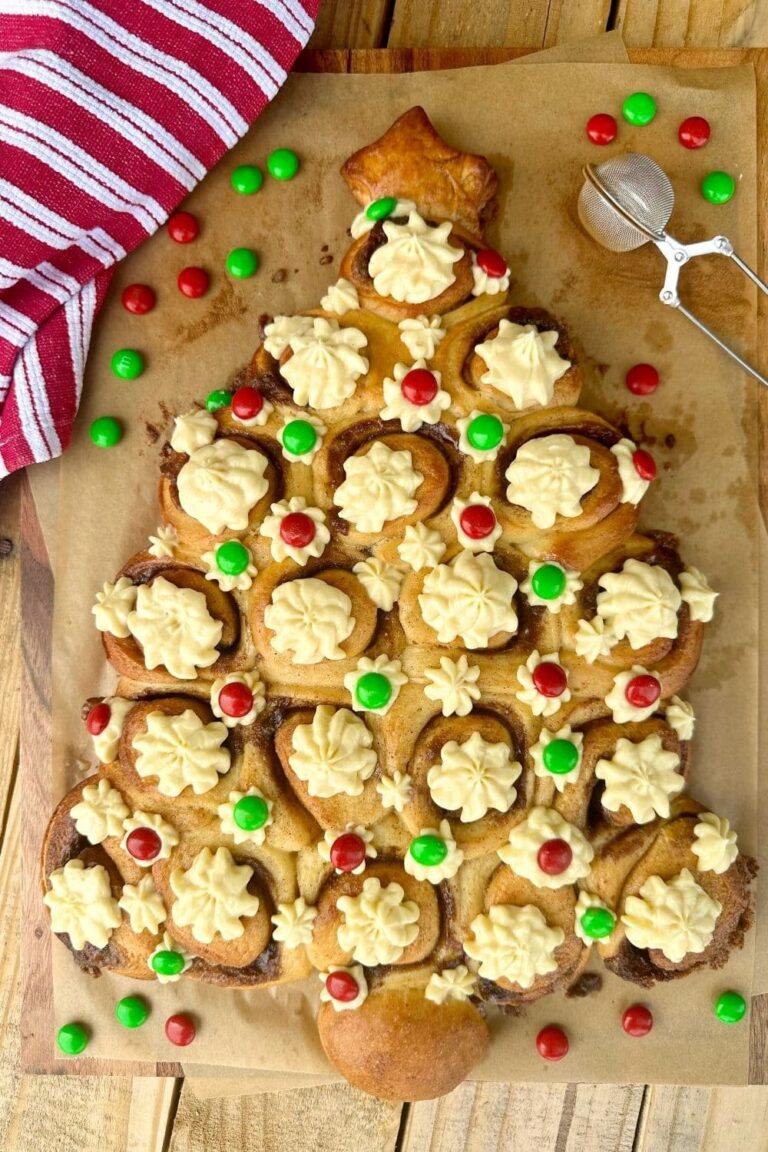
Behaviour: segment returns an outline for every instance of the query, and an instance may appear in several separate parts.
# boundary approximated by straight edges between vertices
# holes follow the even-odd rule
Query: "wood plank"
[[[650,46],[667,47],[720,47],[727,48],[743,46],[759,47],[768,45],[768,12],[765,5],[758,0],[619,0],[615,24],[628,47]]]
[[[4,481],[0,490],[0,635],[3,639],[0,645],[0,846],[2,842],[18,760],[20,655],[19,615],[21,476],[13,476]]]
[[[442,0],[439,4],[416,0],[395,0],[392,22],[387,43],[388,48],[421,48],[438,44],[445,47],[460,46],[500,46],[539,47],[544,46],[551,0],[515,0],[511,3],[484,3],[468,4],[463,0]],[[593,0],[580,0],[578,7],[593,8]]]
[[[125,1152],[164,1152],[174,1119],[182,1081],[167,1077],[163,1078],[137,1077],[131,1081],[131,1087]]]
[[[742,1148],[751,1152],[763,1152],[768,1146],[768,1092],[763,1088],[691,1088],[667,1086],[655,1086],[647,1089],[646,1102],[635,1148],[637,1152],[656,1152],[663,1149],[667,1152],[721,1152],[726,1149]]]
[[[380,47],[386,44],[390,21],[390,5],[388,0],[324,0],[321,6],[314,31],[308,45],[309,49],[342,48],[367,48]]]

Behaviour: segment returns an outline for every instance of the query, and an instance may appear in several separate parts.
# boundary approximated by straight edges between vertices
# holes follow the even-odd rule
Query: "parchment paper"
[[[699,72],[617,66],[516,64],[512,66],[404,76],[295,76],[250,135],[188,201],[204,225],[199,242],[181,249],[159,234],[120,268],[92,348],[87,392],[72,449],[62,463],[54,655],[55,789],[58,795],[78,777],[74,762],[89,754],[77,716],[81,699],[114,683],[86,626],[94,592],[154,529],[157,455],[172,414],[226,381],[252,352],[258,313],[295,310],[316,303],[338,266],[354,204],[337,174],[342,159],[413,103],[423,103],[445,137],[491,158],[501,178],[500,215],[488,238],[510,257],[518,301],[548,307],[568,321],[595,362],[583,403],[627,423],[632,436],[653,448],[662,475],[645,504],[644,524],[681,532],[687,559],[703,568],[722,595],[690,693],[699,717],[692,782],[693,794],[732,819],[747,850],[755,850],[757,652],[757,515],[741,427],[743,378],[725,359],[655,299],[663,277],[660,257],[648,249],[621,258],[601,251],[580,231],[574,211],[581,165],[596,155],[582,128],[593,111],[618,108],[626,92],[642,87],[657,95],[660,116],[645,130],[622,125],[620,145],[650,152],[671,175],[679,196],[671,229],[685,239],[725,231],[748,261],[754,262],[755,181],[753,73],[749,68]],[[750,993],[754,933],[721,973],[701,974],[645,995],[658,1024],[641,1045],[627,1039],[617,1025],[620,1009],[638,998],[638,990],[606,975],[602,993],[585,1003],[549,996],[517,1019],[494,1020],[495,1045],[476,1077],[496,1080],[577,1079],[590,1081],[744,1083],[747,1075],[748,1027],[723,1028],[711,1012],[712,999],[727,986]],[[111,1027],[113,1001],[136,985],[112,976],[90,981],[76,973],[64,949],[53,944],[56,1018],[93,1021],[93,1056],[157,1059],[175,1056],[162,1038],[162,1019],[180,1007],[200,1015],[200,1032],[184,1063],[328,1075],[314,1029],[314,986],[251,993],[218,992],[190,982],[147,988],[154,1008],[151,1021],[134,1034]],[[751,356],[755,333],[753,293],[728,269],[704,275],[691,268],[689,303]],[[288,186],[269,183],[253,200],[237,198],[227,186],[230,168],[287,144],[302,153],[302,176]],[[532,1058],[532,1038],[543,1023],[556,1020],[570,1029],[573,1055],[557,1071]],[[665,383],[650,401],[631,400],[622,385],[625,367],[641,358],[656,362]],[[134,279],[160,286],[158,309],[147,318],[128,317],[118,305],[119,291]],[[716,166],[739,176],[739,191],[731,204],[715,209],[696,190],[703,173]],[[97,453],[86,440],[89,420],[108,412],[123,418],[129,431],[119,449]],[[710,119],[716,132],[704,154],[684,152],[675,139],[678,121],[697,111]],[[263,269],[253,280],[233,285],[223,274],[223,255],[238,244],[258,249]],[[109,356],[119,346],[141,347],[149,367],[139,382],[117,382],[109,376]],[[214,276],[209,297],[183,301],[174,288],[178,270],[191,262],[207,265]]]

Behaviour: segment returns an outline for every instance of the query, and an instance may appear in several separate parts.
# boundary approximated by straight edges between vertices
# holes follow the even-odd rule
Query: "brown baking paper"
[[[754,262],[755,181],[753,73],[748,68],[694,72],[615,65],[516,65],[404,76],[295,76],[248,137],[189,199],[204,226],[196,245],[181,249],[159,234],[122,265],[94,340],[85,399],[71,450],[62,463],[54,634],[55,794],[78,778],[75,762],[90,755],[78,717],[81,699],[114,686],[88,615],[95,591],[154,530],[158,453],[173,414],[225,383],[253,350],[259,312],[290,312],[316,303],[336,272],[355,205],[337,174],[341,161],[413,103],[423,103],[446,139],[487,155],[501,176],[500,215],[488,238],[511,259],[517,301],[549,307],[568,321],[594,363],[583,403],[629,424],[630,434],[653,449],[661,475],[644,505],[644,524],[680,532],[686,559],[702,568],[721,591],[718,616],[707,632],[704,655],[689,694],[699,715],[691,791],[733,821],[746,850],[755,850],[757,652],[757,517],[744,445],[744,377],[680,318],[657,303],[663,264],[651,249],[620,257],[601,251],[581,231],[574,212],[581,163],[596,156],[582,131],[593,111],[618,108],[625,93],[641,87],[654,91],[661,111],[645,130],[622,125],[620,146],[650,152],[670,173],[679,196],[671,228],[684,239],[725,231],[748,261]],[[754,933],[725,968],[645,993],[606,974],[602,992],[587,1002],[556,996],[543,999],[518,1018],[494,1018],[492,1054],[475,1075],[485,1079],[743,1083],[747,1075],[748,1029],[719,1025],[711,1010],[713,1000],[726,986],[750,993]],[[145,987],[154,1009],[146,1027],[125,1033],[112,1024],[113,1001],[137,985],[108,974],[93,982],[76,971],[65,949],[53,941],[56,1018],[92,1023],[91,1056],[168,1060],[177,1054],[162,1038],[162,1020],[181,1007],[201,1019],[196,1045],[183,1053],[185,1063],[328,1076],[313,1020],[319,982],[249,993],[222,992],[191,981]],[[689,304],[753,355],[754,295],[731,269],[690,269]],[[268,182],[253,200],[234,196],[227,175],[238,162],[260,162],[276,146],[293,146],[303,155],[302,175],[290,185]],[[573,1053],[556,1071],[533,1057],[532,1037],[542,1024],[556,1020],[569,1028]],[[663,386],[649,402],[630,399],[621,382],[628,364],[650,358],[662,372]],[[739,176],[739,192],[730,204],[715,209],[699,198],[697,182],[714,165]],[[638,998],[652,1006],[657,1026],[641,1045],[626,1038],[617,1026],[620,1009]],[[705,154],[685,152],[675,140],[678,121],[692,113],[706,114],[716,131]],[[138,279],[159,287],[158,308],[146,318],[129,317],[118,304],[121,287]],[[128,433],[119,448],[100,454],[88,444],[90,419],[108,412],[123,419]],[[234,284],[223,274],[223,254],[241,244],[258,249],[263,268],[253,280]],[[178,270],[192,261],[212,270],[212,291],[200,301],[183,300],[174,288]],[[109,355],[122,346],[142,348],[148,371],[136,382],[118,382],[109,376]]]

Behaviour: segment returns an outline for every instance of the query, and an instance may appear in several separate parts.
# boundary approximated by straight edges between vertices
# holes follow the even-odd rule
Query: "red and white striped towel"
[[[234,145],[277,92],[313,28],[320,0],[78,0],[0,0],[0,477],[22,466],[58,456],[69,442],[81,392],[84,367],[94,318],[103,300],[114,264],[156,230],[205,173]]]

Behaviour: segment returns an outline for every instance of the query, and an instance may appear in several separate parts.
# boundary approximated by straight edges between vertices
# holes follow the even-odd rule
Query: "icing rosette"
[[[353,960],[368,967],[396,963],[407,947],[415,941],[418,935],[419,907],[414,901],[406,900],[404,889],[394,881],[384,886],[376,876],[365,879],[360,894],[340,896],[335,903],[343,921],[337,932],[339,945],[346,952],[350,952]]]
[[[259,392],[261,399],[261,406],[258,411],[254,416],[248,417],[239,416],[231,406],[230,410],[232,418],[239,425],[244,428],[249,429],[255,427],[263,427],[267,424],[269,417],[274,410],[273,405]]]
[[[524,989],[529,989],[538,976],[544,976],[557,969],[555,951],[565,940],[563,929],[549,925],[541,911],[535,905],[493,905],[486,914],[477,915],[469,926],[470,935],[463,945],[465,953],[479,963],[479,976],[494,981],[504,979]]]
[[[200,523],[213,535],[219,535],[225,531],[239,532],[248,528],[250,512],[267,493],[270,485],[265,475],[268,460],[259,450],[246,448],[232,438],[222,438],[195,450],[180,470],[176,481],[180,505],[185,513]]]
[[[88,944],[98,949],[106,948],[113,932],[121,923],[121,915],[117,902],[112,895],[108,871],[100,864],[87,866],[81,859],[71,859],[61,868],[52,872],[49,878],[50,889],[43,895],[43,901],[49,910],[53,933],[68,935],[73,949],[80,951]]]
[[[679,576],[682,599],[688,606],[691,619],[696,622],[708,623],[713,619],[715,602],[719,594],[712,589],[699,569],[690,566]]]
[[[402,686],[406,683],[408,678],[402,671],[402,662],[383,653],[373,659],[364,656],[358,660],[355,670],[346,674],[343,682],[352,699],[352,706],[355,711],[365,711],[381,716],[386,715],[395,702]]]
[[[292,389],[294,403],[320,410],[337,407],[354,394],[359,378],[368,371],[369,361],[361,353],[367,349],[367,339],[363,332],[353,327],[341,327],[336,320],[316,316],[313,321],[311,331],[292,336],[289,343],[293,355],[280,365],[280,372]]]
[[[366,1000],[368,993],[368,988],[363,967],[359,964],[346,967],[332,965],[326,970],[318,973],[319,979],[324,983],[320,995],[320,1000],[331,1004],[334,1010],[338,1012],[358,1009]],[[328,989],[329,979],[334,973],[342,973],[353,980],[357,987],[357,993],[352,999],[343,999],[332,995]]]
[[[409,214],[407,223],[399,224],[392,220],[385,220],[382,225],[387,241],[374,251],[369,261],[368,269],[375,290],[381,297],[388,297],[402,303],[419,304],[435,299],[456,281],[453,264],[462,259],[465,250],[452,247],[448,241],[453,225],[448,221],[433,226],[429,224],[413,209]]]
[[[506,436],[509,430],[509,425],[505,423],[495,414],[490,415],[474,408],[470,414],[457,420],[457,427],[459,431],[459,450],[477,463],[491,462],[496,460],[500,450],[504,445]]]
[[[295,417],[287,420],[277,433],[277,439],[281,446],[284,458],[293,463],[311,464],[321,447],[327,430],[326,426],[319,418],[309,413],[302,413],[300,417]],[[290,446],[291,442],[301,446],[301,451],[293,451]],[[297,426],[300,433],[299,438],[291,435],[297,431]]]
[[[400,814],[409,801],[412,793],[412,778],[405,772],[395,769],[392,776],[382,775],[376,784],[376,790],[380,797],[382,805],[385,809],[393,809]]]
[[[404,870],[418,881],[427,881],[436,885],[455,876],[462,864],[464,857],[463,851],[457,847],[447,820],[442,819],[438,829],[424,827],[417,836],[412,840],[404,859]]]
[[[430,317],[422,315],[414,318],[405,318],[398,323],[401,341],[414,361],[419,360],[429,360],[434,357],[438,347],[445,335],[445,331],[442,327],[442,318],[438,315]]]
[[[600,472],[590,464],[590,448],[578,443],[569,435],[558,433],[533,439],[521,445],[505,472],[508,483],[505,496],[509,502],[527,509],[536,528],[544,530],[553,527],[558,516],[574,519],[582,514],[581,500],[599,483]]]
[[[498,333],[489,340],[475,347],[475,353],[485,362],[487,370],[480,378],[481,383],[492,386],[510,399],[517,410],[522,410],[535,406],[545,406],[551,403],[555,384],[571,367],[571,362],[560,357],[555,348],[560,335],[555,331],[540,332],[533,324],[520,325],[503,318],[499,324]]]
[[[169,882],[175,897],[172,912],[173,921],[181,927],[190,927],[193,938],[202,944],[210,944],[217,934],[226,941],[238,939],[244,931],[242,920],[256,915],[260,906],[259,898],[248,893],[247,888],[254,871],[248,864],[237,865],[228,849],[220,846],[213,854],[206,846],[197,855],[188,869],[176,868],[170,873]]]
[[[154,936],[158,931],[160,926],[167,919],[167,910],[151,876],[146,874],[136,885],[125,884],[117,906],[128,915],[131,930],[135,933],[147,932]]]
[[[174,983],[178,981],[191,966],[193,957],[165,931],[160,942],[149,956],[147,962],[150,969],[154,974],[160,984]],[[174,957],[179,957],[178,964],[173,970],[160,971],[155,968],[153,963],[160,954],[170,954]]]
[[[579,620],[577,624],[577,630],[574,642],[574,647],[577,654],[591,664],[608,655],[618,642],[603,618],[595,617],[590,620]]]
[[[564,703],[568,703],[572,697],[568,684],[568,674],[562,666],[557,653],[541,654],[535,649],[524,665],[518,667],[516,675],[520,686],[515,693],[517,700],[529,707],[534,715],[548,717],[554,715]],[[557,671],[541,670],[543,665],[552,665]]]
[[[344,463],[345,480],[338,486],[333,497],[341,518],[351,523],[356,530],[368,533],[381,531],[385,523],[412,514],[419,505],[414,495],[423,482],[424,476],[414,469],[411,452],[406,449],[394,450],[382,441],[375,441],[363,455],[349,457]]]
[[[482,495],[474,490],[466,501],[458,497],[454,499],[451,508],[450,517],[456,529],[458,541],[462,548],[475,552],[492,552],[502,533],[502,527],[493,513],[490,497]],[[486,508],[490,510],[492,515],[488,517],[488,524],[482,523],[475,527],[472,521],[473,509]],[[476,533],[473,535],[467,532],[467,528]],[[480,535],[481,530],[484,534]]]
[[[400,363],[395,364],[392,377],[385,377],[383,381],[384,406],[381,411],[381,419],[386,420],[398,420],[404,432],[410,433],[418,430],[424,423],[432,425],[440,421],[445,410],[450,407],[451,399],[450,394],[441,388],[441,376],[440,372],[427,369],[425,359],[418,359],[411,365]],[[407,396],[402,383],[411,371],[427,371],[434,381],[434,394],[430,400],[418,403],[412,402]]]
[[[74,822],[77,832],[93,845],[102,843],[106,838],[122,835],[124,817],[129,816],[129,810],[122,795],[119,790],[111,786],[108,780],[101,778],[97,783],[83,788],[81,800],[70,809],[70,816]]]
[[[537,607],[546,607],[548,611],[554,615],[558,615],[562,607],[573,605],[576,601],[577,593],[584,587],[578,573],[569,570],[554,561],[530,561],[527,579],[521,583],[520,590],[526,597],[530,605]]]
[[[278,361],[290,345],[293,339],[310,336],[313,331],[314,317],[301,315],[294,316],[276,316],[264,329],[263,348]]]
[[[521,764],[513,759],[508,745],[504,742],[492,743],[487,741],[476,731],[460,744],[456,741],[448,741],[440,748],[440,762],[429,769],[427,783],[434,803],[448,811],[460,810],[460,821],[466,823],[481,819],[491,809],[506,813],[515,801],[517,794],[515,784],[522,772]]]
[[[477,254],[472,252],[472,270],[473,282],[472,295],[476,297],[483,295],[497,295],[508,290],[510,283],[510,275],[508,267],[502,276],[489,274],[477,261]]]
[[[492,558],[487,553],[475,554],[464,549],[448,564],[440,564],[428,572],[418,599],[424,621],[434,630],[440,643],[450,643],[460,638],[469,649],[483,648],[499,633],[516,633],[518,621],[514,606],[514,596],[517,590],[517,583],[513,576],[497,567]]]
[[[635,466],[634,457],[637,447],[633,441],[625,438],[621,440],[610,449],[616,459],[620,478],[622,485],[622,503],[630,503],[636,506],[640,503],[648,489],[650,481],[642,477]]]
[[[251,787],[245,792],[234,790],[230,792],[227,801],[217,807],[217,811],[222,832],[232,837],[236,845],[249,842],[259,847],[264,843],[267,829],[273,822],[272,810],[273,802],[265,797],[257,787]],[[239,802],[255,797],[261,803],[253,812]]]
[[[627,639],[632,649],[638,650],[658,638],[676,639],[678,632],[678,612],[681,602],[681,595],[666,569],[630,558],[625,561],[621,571],[604,573],[598,580],[601,591],[597,594],[596,605],[598,616],[606,621],[606,627],[618,640]]]
[[[597,896],[587,891],[581,891],[576,902],[574,930],[578,938],[589,948],[597,940],[608,941],[615,927],[615,917],[608,905]],[[588,914],[593,910],[599,910],[610,915],[610,923],[607,915],[604,919],[605,923],[600,925],[597,931],[592,927],[588,933],[584,925],[589,926]]]
[[[156,558],[173,558],[178,542],[178,532],[172,525],[159,525],[156,530],[156,535],[149,535],[149,544],[147,550],[150,555]]]
[[[621,672],[614,677],[613,686],[604,701],[611,711],[614,723],[640,722],[649,718],[656,710],[661,689],[658,677],[640,665],[634,665],[630,670]],[[636,679],[641,677],[650,684],[651,680],[656,682],[656,690],[647,697],[649,701],[653,697],[652,702],[645,704],[634,702],[630,697],[632,690],[630,686]]]
[[[350,233],[353,239],[358,239],[370,232],[377,223],[377,219],[368,215],[367,208],[355,215],[350,228]],[[394,207],[389,215],[394,218],[405,218],[416,209],[416,205],[412,200],[396,198]]]
[[[470,714],[474,702],[479,699],[481,694],[477,683],[481,669],[476,665],[469,665],[466,655],[462,655],[456,660],[442,655],[438,668],[425,669],[424,675],[429,682],[424,689],[425,696],[430,700],[441,703],[442,715],[446,717],[453,715],[462,717]]]
[[[103,702],[109,707],[110,713],[108,722],[101,732],[92,736],[94,752],[101,763],[105,764],[113,762],[117,756],[119,743],[126,717],[135,705],[135,701],[116,697],[108,697]]]
[[[138,588],[126,577],[121,575],[115,583],[105,582],[101,591],[96,593],[96,602],[90,611],[94,616],[97,629],[101,632],[107,632],[118,639],[125,639],[131,635],[127,620],[134,609]]]
[[[228,735],[227,727],[218,721],[205,724],[193,710],[189,709],[180,714],[168,715],[159,711],[147,713],[146,730],[133,738],[133,747],[137,754],[135,764],[136,773],[143,779],[157,777],[157,790],[167,796],[178,796],[188,787],[196,795],[205,794],[217,784],[218,778],[230,769],[230,754],[226,747],[221,747]]]
[[[218,544],[216,548],[202,554],[201,559],[207,568],[205,579],[217,583],[224,592],[239,591],[246,591],[252,586],[253,580],[257,574],[257,570],[250,553],[246,548],[248,559],[244,568],[239,573],[227,573],[220,567],[217,558],[218,548],[230,541],[225,541]]]
[[[356,288],[350,281],[341,277],[336,283],[330,286],[321,300],[321,306],[323,310],[340,316],[351,310],[359,309],[359,301]]]
[[[684,869],[668,882],[656,875],[650,877],[639,890],[639,896],[627,896],[621,919],[627,938],[636,948],[660,950],[671,963],[680,963],[688,953],[697,954],[703,952],[712,940],[717,920],[722,910],[720,903],[709,896],[697,883],[688,869]]]
[[[277,907],[277,913],[270,918],[273,925],[273,938],[290,950],[310,944],[312,940],[314,921],[317,915],[317,910],[314,906],[308,905],[304,897],[298,897],[295,901],[279,903]]]
[[[575,783],[579,778],[582,760],[583,738],[582,732],[573,732],[571,726],[567,724],[554,732],[542,727],[537,742],[530,747],[530,753],[536,776],[553,782],[558,792],[562,792],[568,784]]]
[[[658,816],[666,818],[670,816],[670,800],[684,788],[684,778],[679,774],[680,759],[677,753],[663,749],[659,734],[655,733],[636,743],[624,738],[618,740],[612,758],[598,760],[594,772],[596,778],[604,782],[605,786],[601,801],[603,807],[610,812],[618,812],[623,806],[629,810],[636,824],[646,824]]]
[[[691,848],[698,861],[697,867],[699,871],[712,871],[718,874],[726,872],[738,857],[737,834],[731,828],[728,820],[710,812],[705,812],[700,814],[698,823],[694,827],[695,842]]]
[[[355,564],[352,570],[359,580],[368,596],[376,606],[384,611],[391,611],[399,597],[404,574],[398,569],[377,557],[371,557]]]
[[[541,806],[531,809],[524,821],[511,830],[507,844],[497,850],[499,857],[518,875],[540,888],[557,889],[573,884],[588,875],[594,854],[593,847],[578,828],[567,821],[553,809]],[[557,872],[552,868],[545,870],[541,863],[548,863],[541,849],[555,841],[561,850],[561,857],[557,862]]]
[[[174,451],[191,456],[194,451],[211,443],[214,439],[218,430],[218,423],[214,416],[204,409],[197,409],[174,418],[174,429],[169,442]]]
[[[179,833],[175,827],[158,814],[141,810],[137,810],[123,820],[121,830],[124,834],[119,847],[128,852],[128,838],[132,832],[142,829],[148,829],[155,833],[159,846],[156,853],[150,858],[146,859],[132,856],[135,863],[140,867],[148,868],[157,862],[166,859],[170,856],[172,849],[178,845],[180,838]]]
[[[285,581],[276,587],[264,612],[265,625],[274,633],[270,641],[272,647],[278,654],[291,653],[294,663],[302,665],[316,664],[324,660],[340,660],[346,656],[340,645],[351,635],[355,626],[351,600],[343,591],[316,577]]]
[[[372,734],[361,718],[345,708],[335,709],[329,705],[321,705],[316,708],[311,724],[298,725],[293,732],[293,750],[289,757],[289,765],[298,778],[306,783],[309,795],[326,798],[338,795],[357,796],[362,793],[365,781],[373,775],[377,761]]]
[[[401,560],[415,571],[419,571],[425,568],[436,568],[446,551],[446,545],[440,533],[435,529],[430,528],[422,522],[406,526],[402,542],[398,545],[397,550]]]
[[[363,873],[368,859],[376,859],[377,851],[373,844],[373,833],[362,825],[349,822],[344,829],[327,829],[324,834],[324,839],[318,842],[317,848],[320,858],[327,863],[333,864],[332,851],[335,842],[341,837],[352,833],[364,845],[364,855],[359,865],[353,868],[342,868],[334,866],[336,874],[348,873],[354,875],[359,875]]]
[[[326,525],[325,513],[318,508],[309,506],[303,497],[298,496],[271,504],[271,514],[265,517],[259,532],[271,541],[270,549],[272,558],[279,563],[289,558],[303,567],[310,558],[319,558],[330,540],[330,533]]]
[[[199,668],[206,668],[215,663],[219,656],[217,646],[221,639],[223,624],[209,613],[205,595],[194,589],[175,585],[159,575],[150,584],[138,586],[135,606],[126,619],[128,629],[142,647],[145,667],[150,671],[162,664],[171,675],[180,680],[195,680]]]
[[[431,975],[424,994],[426,999],[436,1004],[441,1005],[447,1001],[452,1000],[463,1002],[469,1000],[475,993],[477,980],[464,964],[460,964],[453,968],[444,969]]]
[[[693,737],[695,725],[695,714],[692,705],[688,702],[675,695],[666,706],[665,713],[665,718],[667,722],[676,732],[681,741],[690,741]]]
[[[256,670],[250,672],[232,673],[222,678],[216,679],[211,687],[210,703],[213,714],[229,728],[250,725],[263,710],[266,705],[265,686]],[[221,706],[220,698],[222,690],[229,685],[241,685],[250,694],[252,701],[250,708],[241,714],[235,715],[225,711]]]

